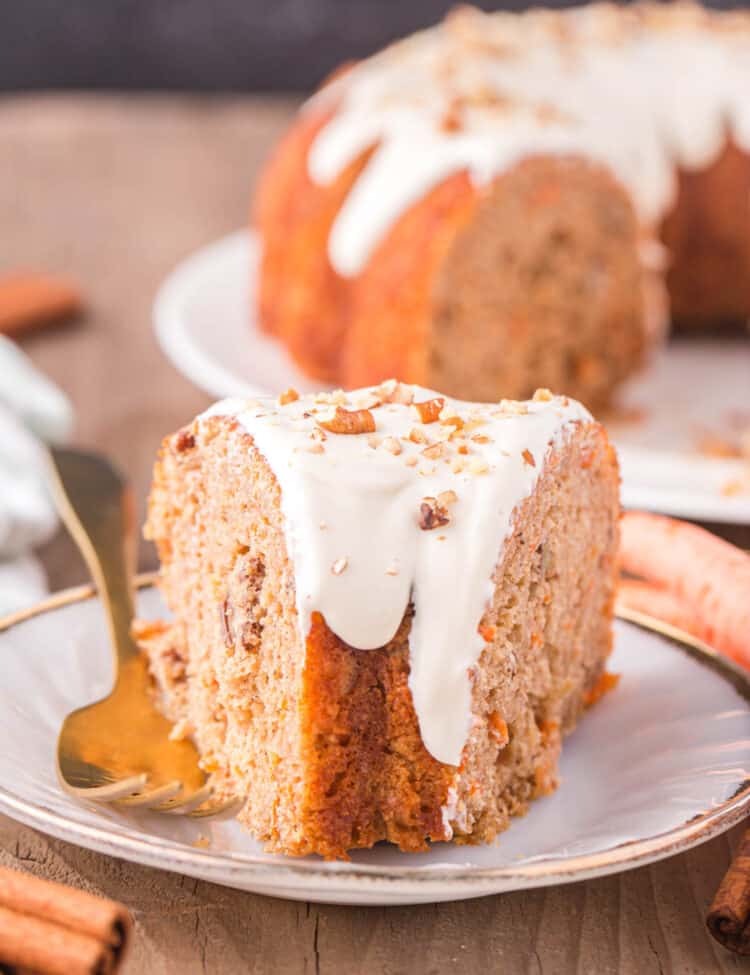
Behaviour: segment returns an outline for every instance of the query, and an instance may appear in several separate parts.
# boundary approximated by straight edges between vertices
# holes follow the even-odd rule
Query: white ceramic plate
[[[711,459],[696,452],[699,436],[706,433],[720,434],[743,413],[746,426],[750,421],[750,340],[673,341],[648,370],[624,388],[621,399],[622,412],[642,414],[642,421],[611,425],[623,467],[623,502],[626,507],[653,510],[688,518],[733,523],[750,523],[750,475],[741,461]],[[210,245],[182,262],[165,281],[156,299],[154,311],[157,333],[163,349],[175,366],[203,390],[216,398],[274,393],[291,385],[303,392],[324,388],[302,375],[279,344],[260,333],[252,316],[258,243],[252,234],[242,230]],[[746,485],[741,494],[726,493],[734,484]]]
[[[563,748],[560,788],[553,796],[541,799],[494,844],[471,848],[437,843],[428,854],[407,855],[385,844],[355,855],[351,863],[326,863],[314,857],[298,860],[267,854],[231,820],[193,820],[78,802],[60,790],[54,760],[57,731],[66,712],[107,693],[111,668],[99,602],[80,590],[59,595],[14,622],[0,622],[0,742],[0,811],[52,835],[110,855],[247,890],[295,899],[352,904],[399,904],[453,900],[607,874],[657,860],[704,841],[738,821],[750,807],[750,687],[746,677],[720,659],[629,623],[619,622],[611,667],[622,675],[619,687],[585,717]],[[145,587],[140,594],[140,613],[151,618],[164,611],[157,591]]]

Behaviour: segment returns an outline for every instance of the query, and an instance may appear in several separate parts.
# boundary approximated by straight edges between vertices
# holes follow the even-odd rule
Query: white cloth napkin
[[[36,601],[46,592],[46,581],[40,563],[29,553],[52,535],[57,525],[57,517],[46,487],[47,475],[44,442],[57,443],[66,441],[72,432],[73,414],[71,404],[63,393],[33,366],[31,362],[12,341],[0,335],[0,616]]]

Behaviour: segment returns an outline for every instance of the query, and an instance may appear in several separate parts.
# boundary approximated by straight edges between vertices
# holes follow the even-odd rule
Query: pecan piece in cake
[[[183,452],[195,447],[195,437],[188,430],[181,430],[177,435],[175,443],[175,448],[177,452]]]

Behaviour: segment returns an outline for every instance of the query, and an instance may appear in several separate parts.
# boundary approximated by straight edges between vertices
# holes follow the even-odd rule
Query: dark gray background
[[[0,90],[63,88],[227,90],[298,90],[311,88],[342,60],[364,56],[393,38],[434,22],[455,5],[454,0],[0,0]],[[502,5],[513,10],[529,5],[520,0],[502,4],[481,1],[476,4],[490,10]],[[720,6],[746,6],[730,0]],[[548,6],[567,5],[553,0]]]

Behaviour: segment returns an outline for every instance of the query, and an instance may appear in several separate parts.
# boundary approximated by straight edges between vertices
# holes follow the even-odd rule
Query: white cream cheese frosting
[[[298,619],[302,641],[308,636],[313,611],[321,613],[330,629],[347,644],[364,651],[386,645],[393,638],[410,603],[415,607],[409,636],[410,686],[422,738],[428,751],[441,762],[459,766],[471,719],[471,674],[485,643],[477,629],[493,592],[493,572],[512,528],[513,511],[533,490],[549,449],[564,438],[571,424],[592,419],[579,403],[540,391],[532,402],[479,404],[450,400],[423,388],[389,383],[357,392],[252,401],[224,400],[199,417],[232,415],[270,465],[280,487],[288,553],[294,568]],[[330,429],[350,424],[374,427],[373,432],[339,433]],[[427,402],[436,419],[424,423],[416,405]]]
[[[750,18],[739,13],[713,14],[692,3],[672,4],[640,4],[628,9],[602,3],[561,12],[538,10],[519,15],[460,8],[443,23],[405,39],[357,65],[312,98],[311,107],[330,107],[334,114],[318,134],[307,157],[312,181],[327,185],[368,148],[377,147],[356,180],[333,224],[328,243],[331,265],[343,276],[356,276],[399,215],[452,173],[463,170],[481,187],[522,158],[540,154],[575,154],[604,163],[630,192],[645,228],[653,228],[673,203],[676,188],[675,167],[704,168],[717,158],[728,137],[750,152]],[[738,200],[750,217],[750,200]]]

